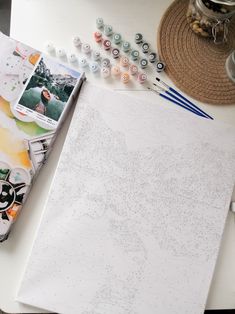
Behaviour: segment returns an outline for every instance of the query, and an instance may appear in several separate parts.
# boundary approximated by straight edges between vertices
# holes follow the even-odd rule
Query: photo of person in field
[[[31,78],[28,82],[24,92],[19,101],[19,104],[32,110],[55,121],[59,120],[68,101],[79,78],[78,73],[50,59],[43,57],[40,61],[35,70]]]

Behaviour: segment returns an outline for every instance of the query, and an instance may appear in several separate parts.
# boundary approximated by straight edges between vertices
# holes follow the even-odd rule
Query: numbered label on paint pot
[[[121,78],[122,83],[126,84],[130,81],[130,77],[128,73],[126,72],[124,73],[122,73]]]
[[[120,62],[121,66],[126,67],[130,66],[129,65],[129,61],[128,57],[123,56],[122,58],[121,56]]]
[[[104,49],[106,50],[110,50],[111,46],[111,44],[110,40],[104,40],[103,45]]]
[[[104,67],[110,67],[111,63],[109,59],[108,58],[104,58],[101,63],[101,66]]]
[[[97,18],[96,21],[96,25],[98,29],[100,29],[104,27],[104,22],[102,18]]]
[[[118,66],[113,66],[111,70],[112,75],[118,77],[116,76],[120,76],[121,72],[120,67]]]
[[[143,35],[139,33],[138,32],[135,36],[135,43],[138,44],[142,43],[143,41]]]
[[[110,69],[108,67],[105,67],[101,68],[101,76],[106,79],[107,78],[110,76]]]

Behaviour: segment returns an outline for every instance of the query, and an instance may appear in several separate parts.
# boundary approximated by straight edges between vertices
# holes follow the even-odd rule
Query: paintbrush
[[[183,103],[187,102],[186,103],[187,105],[198,111],[199,111],[208,118],[213,120],[213,118],[197,106],[189,100],[184,96],[178,92],[178,91],[171,87],[163,81],[160,78],[156,77],[156,80],[160,83],[165,87],[165,91],[168,95],[170,91],[179,97],[177,99],[181,98],[184,102]],[[154,83],[152,84],[158,87],[160,87],[160,86]]]
[[[206,118],[208,118],[208,116],[199,110],[198,110],[194,107],[192,107],[189,103],[185,101],[181,98],[178,96],[175,95],[177,94],[172,93],[168,90],[167,89],[160,86],[154,83],[152,84],[157,87],[166,94],[170,96],[172,98],[178,102],[179,102],[185,106],[193,110],[194,111],[198,112],[203,116]]]
[[[149,90],[157,94],[163,98],[183,108],[197,115],[202,117],[207,118],[206,116],[201,114],[201,113],[190,107],[179,101],[177,101],[177,100],[167,96],[160,91],[152,89],[153,88],[147,87],[148,89]],[[161,88],[161,90],[165,92],[165,90]]]

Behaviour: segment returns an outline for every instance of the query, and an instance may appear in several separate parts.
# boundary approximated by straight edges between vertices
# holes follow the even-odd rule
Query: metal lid
[[[219,4],[223,4],[229,6],[235,6],[235,0],[211,0],[211,2]]]

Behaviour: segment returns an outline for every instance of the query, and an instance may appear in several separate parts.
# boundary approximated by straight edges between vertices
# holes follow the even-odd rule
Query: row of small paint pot
[[[124,41],[120,33],[114,33],[111,25],[105,25],[102,18],[98,18],[96,21],[96,25],[100,31],[94,33],[94,38],[96,42],[102,43],[103,48],[106,50],[114,50],[114,55],[118,55],[119,49],[117,48],[112,48],[112,42],[108,39],[104,39],[101,31],[103,31],[104,35],[110,37],[115,45],[119,45],[123,52],[130,53],[130,57],[133,61],[137,61],[140,57],[140,52],[136,49],[131,49],[131,45],[128,41]],[[141,33],[137,33],[135,36],[135,42],[137,45],[141,45],[141,52],[148,56],[148,61],[147,58],[141,58],[153,64],[156,63],[156,72],[160,72],[164,71],[165,67],[165,63],[159,60],[158,56],[155,52],[151,52],[150,48],[150,44],[145,41]]]
[[[100,72],[101,70],[101,77],[106,78],[112,76],[118,79],[119,78],[120,78],[122,83],[126,84],[131,80],[136,79],[138,83],[143,84],[146,82],[147,78],[147,77],[146,73],[142,72],[138,72],[138,67],[137,69],[136,65],[132,64],[129,68],[129,71],[127,70],[123,72],[122,73],[121,69],[119,65],[116,65],[108,67],[101,67]]]
[[[100,53],[96,51],[93,51],[90,45],[86,43],[82,43],[79,37],[77,36],[73,38],[73,42],[74,46],[78,49],[81,49],[81,52],[86,55],[92,55],[94,61],[96,61],[100,59]],[[111,44],[110,46],[106,39],[103,43],[105,47],[104,49],[106,52],[111,51],[111,56],[112,54],[113,59],[120,59],[120,63],[126,63],[127,60],[130,60],[126,57],[121,56],[120,52],[118,48],[112,48],[112,51],[111,48]],[[143,58],[139,60],[139,65],[141,69],[143,69],[147,68],[148,64],[148,60]],[[137,61],[138,59],[138,57],[131,54],[131,60],[133,61]]]
[[[101,53],[92,49],[90,45],[86,43],[82,43],[80,38],[76,35],[73,39],[73,44],[77,49],[81,49],[81,52],[85,55],[90,56],[94,62],[100,62],[100,66],[101,76],[105,77],[109,77],[111,73],[115,78],[120,76],[122,81],[126,83],[130,80],[130,76],[136,77],[138,82],[142,85],[147,79],[147,74],[140,71],[137,65],[131,63],[127,56],[122,56],[118,54],[118,57],[113,51],[113,57],[116,62],[119,58],[119,65],[112,66],[110,59],[106,57],[104,58],[101,57]],[[100,70],[97,68],[97,64],[93,62],[90,65],[90,69],[93,73]],[[144,60],[140,60],[140,68],[145,69],[149,63]],[[123,72],[121,71],[120,66],[126,70]],[[128,68],[130,70],[127,72]]]
[[[130,53],[130,59],[135,62],[139,62],[139,66],[143,69],[148,67],[149,62],[153,64],[154,63],[156,63],[156,69],[157,72],[161,72],[164,70],[165,66],[162,62],[158,61],[156,62],[157,58],[157,54],[153,52],[149,54],[148,59],[144,58],[140,58],[140,54],[138,50],[131,50]],[[120,49],[111,46],[111,44],[110,40],[106,39],[103,40],[100,36],[100,34],[103,35],[99,32],[94,32],[94,37],[96,42],[101,44],[103,49],[106,51],[110,51],[113,58],[116,59],[120,58]],[[123,52],[127,53],[127,50]]]
[[[85,72],[88,67],[92,73],[100,73],[101,77],[106,78],[112,76],[117,78],[121,78],[121,81],[126,84],[131,80],[131,77],[136,77],[137,81],[142,85],[147,79],[146,73],[140,72],[138,68],[135,64],[130,64],[129,59],[124,56],[120,58],[120,66],[116,65],[112,66],[111,61],[107,58],[102,58],[99,51],[93,51],[89,49],[82,49],[82,51],[87,57],[82,56],[78,58],[78,56],[74,53],[66,54],[65,50],[61,48],[56,49],[52,43],[46,43],[45,47],[47,52],[52,55],[58,57],[61,61],[65,62],[67,61],[76,67],[78,66],[82,68]],[[73,39],[73,43],[75,43],[75,47],[78,40],[78,36]],[[88,48],[88,44],[84,44],[84,48]],[[89,57],[93,58],[90,63]],[[125,68],[125,71],[122,71],[121,68]]]

